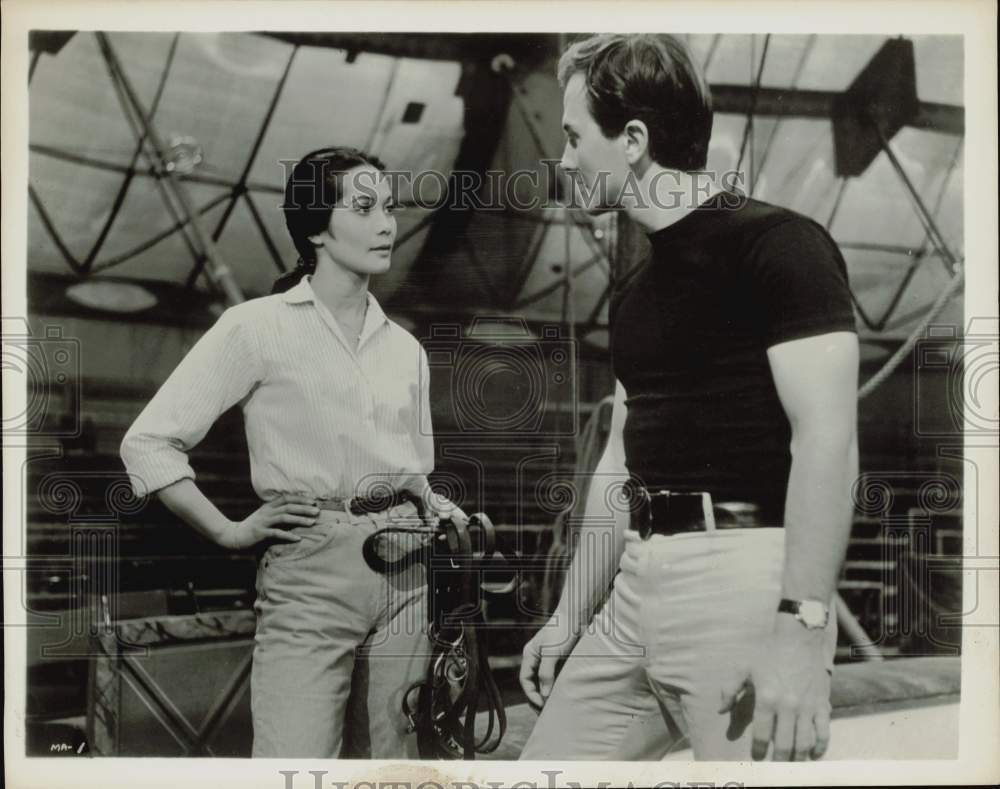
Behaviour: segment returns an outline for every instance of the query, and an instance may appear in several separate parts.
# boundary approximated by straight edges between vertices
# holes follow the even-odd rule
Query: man
[[[567,142],[562,161],[591,212],[620,209],[649,233],[653,253],[648,263],[618,286],[613,302],[611,350],[617,385],[610,437],[590,487],[579,544],[556,613],[525,647],[520,681],[531,703],[543,707],[522,759],[628,759],[662,755],[675,711],[684,717],[696,760],[820,758],[829,740],[830,678],[837,629],[830,608],[849,535],[852,510],[849,489],[857,468],[856,430],[857,342],[843,259],[824,229],[801,215],[726,191],[704,171],[712,123],[711,102],[704,79],[679,41],[664,35],[600,35],[572,45],[559,61]],[[611,541],[595,539],[595,524],[614,521]],[[569,656],[553,688],[556,663]]]

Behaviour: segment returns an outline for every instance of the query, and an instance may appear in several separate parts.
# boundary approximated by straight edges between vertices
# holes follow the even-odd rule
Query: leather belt
[[[654,534],[669,536],[682,533],[774,526],[781,524],[761,520],[761,508],[757,503],[746,501],[714,501],[711,493],[706,491],[678,491],[666,489],[647,488],[632,483],[627,487],[630,509],[629,528],[638,532],[643,540]]]
[[[332,511],[356,515],[369,514],[375,514],[386,511],[407,502],[416,502],[416,496],[408,491],[395,491],[390,494],[344,499],[322,497],[316,498],[316,505],[322,510]]]

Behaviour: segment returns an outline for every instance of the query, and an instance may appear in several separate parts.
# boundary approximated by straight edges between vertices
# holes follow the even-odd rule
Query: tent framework
[[[175,235],[182,239],[192,262],[184,287],[191,289],[202,275],[231,305],[244,297],[217,245],[238,204],[244,205],[277,271],[287,270],[277,245],[271,236],[255,198],[281,194],[281,188],[254,181],[250,175],[302,45],[346,45],[337,35],[286,39],[292,45],[239,174],[234,180],[194,169],[180,170],[170,144],[156,127],[156,111],[175,60],[180,33],[173,36],[151,102],[145,107],[107,34],[94,32],[121,110],[132,131],[135,146],[125,162],[33,142],[29,150],[46,157],[122,176],[109,214],[84,257],[74,256],[33,184],[29,183],[29,200],[50,239],[72,273],[80,278],[110,271]],[[536,214],[526,217],[540,225],[510,282],[497,287],[472,240],[463,240],[465,255],[493,307],[519,311],[561,291],[563,324],[583,334],[607,327],[600,321],[620,265],[592,221],[564,201],[560,221]],[[753,196],[759,174],[771,157],[781,121],[791,118],[832,118],[840,93],[803,89],[796,87],[818,38],[812,35],[798,58],[788,89],[764,88],[761,80],[767,65],[771,36],[765,35],[759,56],[756,52],[756,37],[751,37],[748,85],[718,84],[711,85],[716,112],[745,114],[737,171],[747,159],[748,193]],[[957,137],[957,143],[944,179],[929,207],[893,150],[890,138],[876,125],[881,148],[896,173],[923,228],[925,237],[915,252],[899,244],[841,241],[842,248],[912,256],[882,313],[872,316],[853,293],[855,307],[864,326],[876,334],[899,323],[897,312],[920,267],[929,259],[938,258],[952,276],[962,264],[937,225],[936,217],[961,155],[965,113],[961,107],[921,101],[908,125]],[[173,224],[155,232],[126,251],[102,258],[101,253],[136,179],[153,179]],[[559,279],[527,293],[522,292],[541,255],[546,228],[564,224],[566,257]],[[512,108],[518,113],[539,158],[548,156],[544,137],[522,95],[522,86],[514,68],[494,69],[508,78]],[[573,280],[596,267],[608,282],[593,307],[576,319],[573,312]],[[829,230],[840,211],[853,177],[840,175],[835,202],[826,223]],[[199,205],[188,192],[187,183],[222,187],[224,191]],[[431,211],[399,236],[397,247],[408,242],[438,217],[439,211]],[[590,252],[585,260],[571,260],[570,237],[577,231]],[[757,123],[760,119],[774,120],[760,154],[756,154]],[[719,51],[722,35],[715,35],[704,59],[706,71]],[[46,42],[41,39],[32,56],[29,79],[33,76]],[[206,226],[207,215],[220,206],[224,208],[212,228]],[[365,42],[351,39],[347,45],[358,48]],[[416,55],[431,55],[431,43]]]

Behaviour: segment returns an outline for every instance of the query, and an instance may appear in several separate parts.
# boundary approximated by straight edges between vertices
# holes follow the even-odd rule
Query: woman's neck
[[[344,268],[331,260],[324,260],[321,256],[311,280],[311,286],[317,297],[332,313],[363,313],[366,307],[369,281],[369,275],[355,273]]]

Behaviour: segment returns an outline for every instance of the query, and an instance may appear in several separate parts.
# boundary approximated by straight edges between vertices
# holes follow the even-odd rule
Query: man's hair
[[[648,129],[650,155],[660,166],[683,171],[692,171],[705,169],[713,119],[710,93],[703,75],[695,65],[686,46],[677,37],[661,34],[599,34],[572,44],[561,56],[558,66],[558,79],[563,88],[574,73],[584,74],[589,111],[607,138],[618,136],[630,120],[642,120]]]

